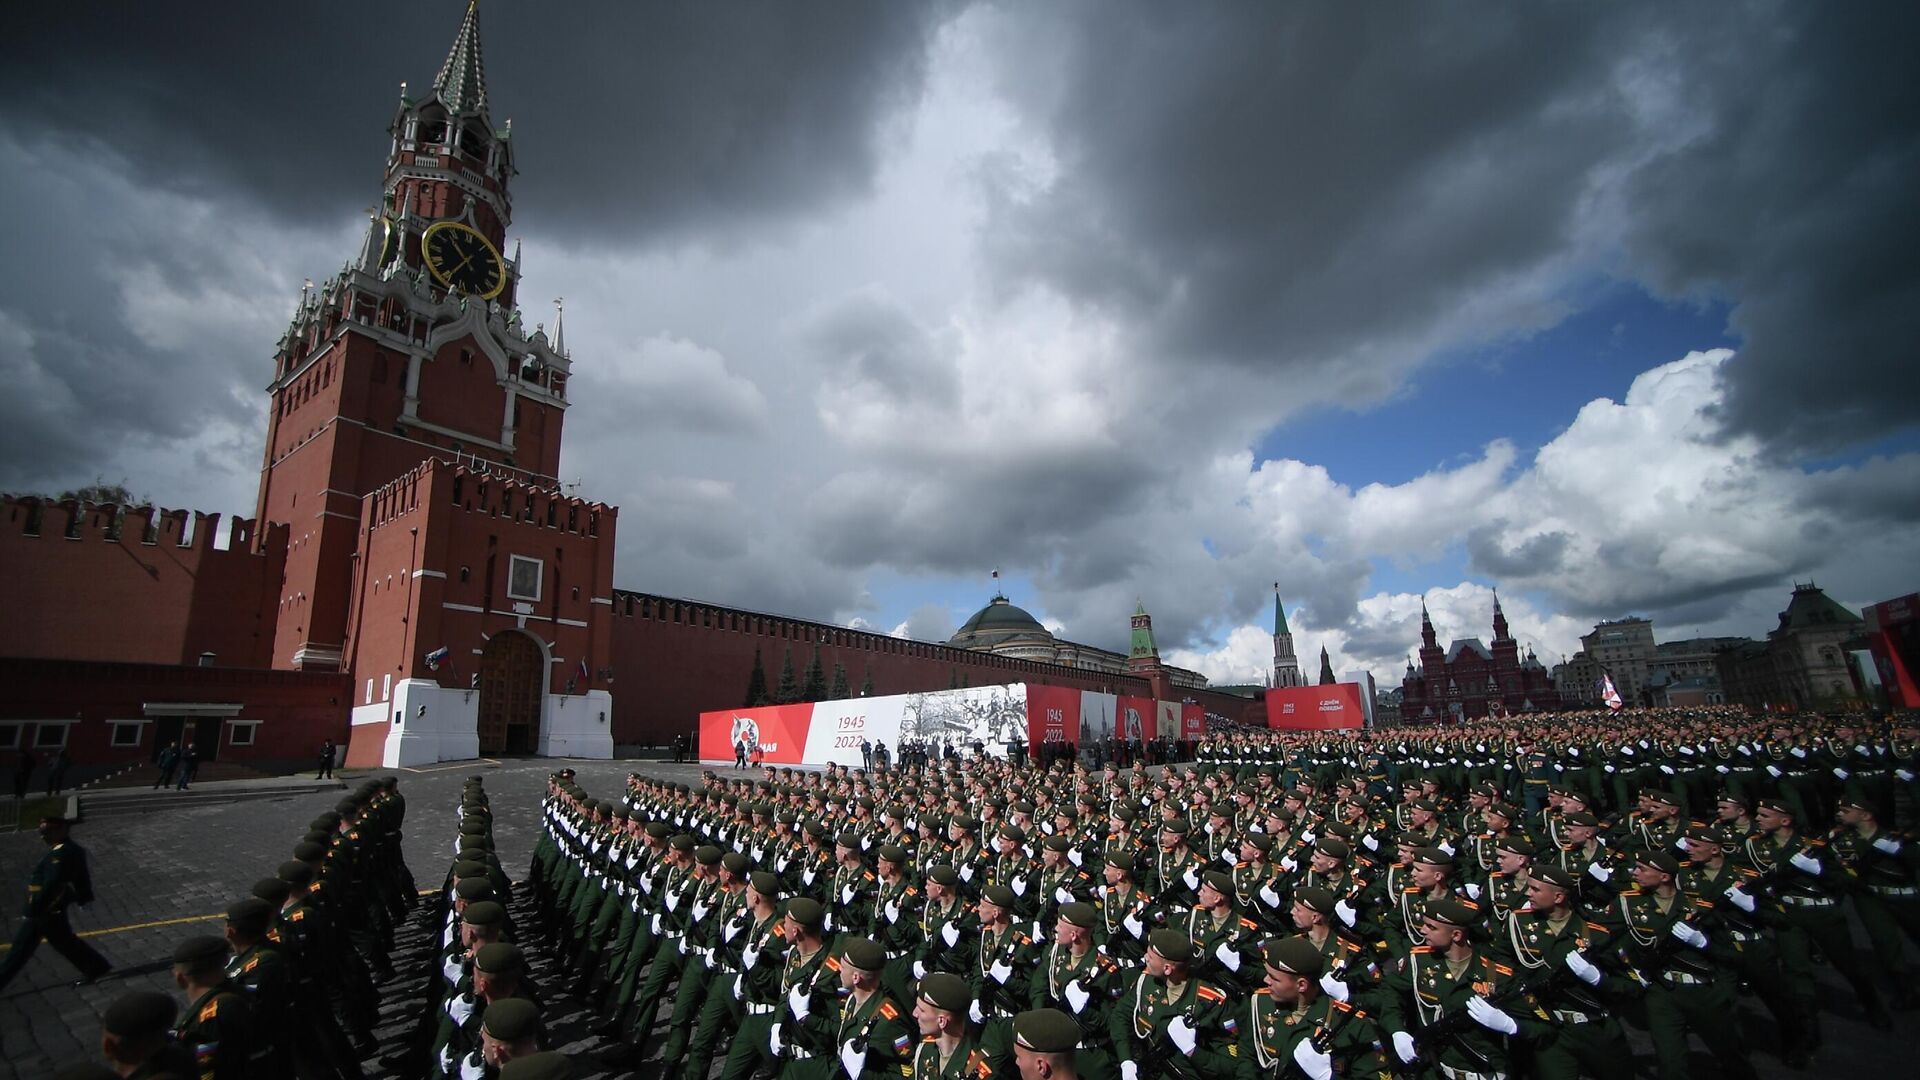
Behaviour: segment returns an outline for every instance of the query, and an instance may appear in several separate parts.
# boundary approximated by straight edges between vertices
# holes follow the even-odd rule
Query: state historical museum
[[[563,492],[556,482],[573,365],[557,313],[551,331],[522,318],[520,250],[510,244],[513,134],[491,122],[476,10],[469,6],[447,59],[426,94],[402,96],[392,116],[382,196],[362,245],[339,274],[306,291],[272,358],[267,437],[255,517],[221,524],[219,515],[9,498],[0,543],[7,618],[0,625],[0,669],[11,695],[0,707],[0,748],[69,749],[80,761],[143,760],[171,741],[194,741],[202,758],[307,759],[326,737],[347,745],[349,766],[400,766],[497,754],[610,757],[616,744],[658,743],[693,729],[700,710],[740,705],[756,657],[771,671],[818,656],[883,693],[1021,681],[1166,697],[1177,676],[1182,694],[1238,721],[1256,701],[1208,691],[1154,659],[1114,672],[924,642],[614,588],[616,508]]]

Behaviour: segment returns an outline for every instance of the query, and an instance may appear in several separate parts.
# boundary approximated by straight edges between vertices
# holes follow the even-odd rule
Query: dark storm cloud
[[[515,186],[516,201],[540,206],[541,228],[605,242],[652,237],[712,242],[865,192],[884,146],[883,122],[918,96],[930,32],[947,16],[948,4],[864,0],[819,4],[763,3],[484,4],[481,19],[486,73],[495,125],[512,118],[524,173]],[[333,220],[376,199],[400,82],[423,96],[451,45],[463,9],[456,3],[259,4],[228,1],[190,5],[130,2],[26,5],[11,11],[0,55],[0,117],[15,127],[95,138],[138,162],[145,183],[256,200],[289,219]]]
[[[1552,532],[1531,537],[1511,547],[1504,546],[1501,534],[1510,529],[1510,523],[1503,520],[1494,524],[1473,529],[1467,534],[1466,545],[1470,568],[1495,577],[1533,577],[1559,572],[1572,538],[1566,532]]]
[[[985,171],[992,211],[988,248],[1010,279],[1039,281],[1133,323],[1170,363],[1220,362],[1282,369],[1337,397],[1374,397],[1434,347],[1524,332],[1560,317],[1552,290],[1574,286],[1582,272],[1625,272],[1670,295],[1719,295],[1734,302],[1733,328],[1746,339],[1725,418],[1786,452],[1848,445],[1914,423],[1907,373],[1920,337],[1920,200],[1920,82],[1909,75],[1920,9],[1899,4],[1593,5],[1456,5],[1410,12],[1395,6],[1134,3],[1007,8],[1002,81],[1044,127],[1058,164],[1044,184],[1006,167]]]
[[[993,241],[1004,270],[1044,278],[1080,300],[1145,315],[1157,340],[1176,357],[1329,368],[1370,340],[1421,330],[1476,293],[1561,251],[1591,170],[1631,133],[1604,83],[1618,34],[1606,12],[1582,5],[1511,5],[1423,13],[1334,5],[1076,4],[1053,33],[1028,36],[1029,51],[1012,55],[1005,79],[1043,118],[1062,165],[1059,181],[1041,192],[1006,191]]]
[[[1920,43],[1920,7],[1910,4],[1780,4],[1759,6],[1763,17],[1726,27],[1715,17],[1673,57],[1684,69],[1691,106],[1708,119],[1708,131],[1639,169],[1628,187],[1633,213],[1630,249],[1658,285],[1668,290],[1719,293],[1736,301],[1731,323],[1746,343],[1733,369],[1724,414],[1733,430],[1752,433],[1789,452],[1840,448],[1914,425],[1912,366],[1920,353],[1920,204],[1920,82],[1911,72]]]

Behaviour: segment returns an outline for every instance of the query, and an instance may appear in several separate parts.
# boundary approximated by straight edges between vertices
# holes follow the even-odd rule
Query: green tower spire
[[[1151,627],[1151,620],[1142,603],[1137,601],[1136,611],[1131,619],[1131,638],[1130,659],[1157,658],[1158,654]]]
[[[1275,588],[1274,627],[1273,633],[1277,635],[1290,634],[1279,590],[1279,585],[1276,581]]]

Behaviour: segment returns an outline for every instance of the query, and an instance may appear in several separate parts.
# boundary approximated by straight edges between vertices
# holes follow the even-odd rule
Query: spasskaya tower
[[[514,161],[510,122],[498,128],[491,119],[476,6],[470,4],[430,90],[416,97],[402,84],[381,191],[361,247],[352,260],[318,286],[309,283],[274,354],[269,429],[257,507],[257,520],[289,523],[291,538],[275,636],[274,667],[344,670],[363,498],[432,460],[440,460],[535,490],[556,486],[570,366],[556,311],[552,331],[528,325],[520,307],[521,264],[517,245],[506,255]]]

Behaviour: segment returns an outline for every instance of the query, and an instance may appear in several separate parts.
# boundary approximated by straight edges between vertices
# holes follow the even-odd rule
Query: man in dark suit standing
[[[66,817],[51,815],[42,818],[40,833],[49,850],[36,867],[30,879],[25,911],[11,948],[0,968],[0,988],[4,988],[25,964],[43,939],[78,969],[83,977],[75,985],[92,983],[113,968],[106,959],[76,936],[67,919],[68,905],[90,903],[93,898],[86,852],[69,838],[70,822]]]

